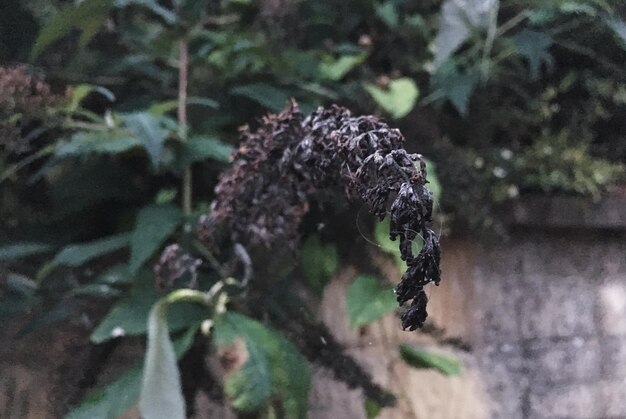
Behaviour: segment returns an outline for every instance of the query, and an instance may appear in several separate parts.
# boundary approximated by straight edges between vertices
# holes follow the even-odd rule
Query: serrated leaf
[[[55,265],[64,265],[72,267],[78,267],[96,258],[128,246],[131,237],[129,233],[123,233],[86,243],[69,245],[62,249],[55,257],[52,262]]]
[[[48,252],[52,249],[51,245],[45,243],[33,242],[20,242],[0,247],[0,261],[6,262],[40,254]]]
[[[332,275],[337,269],[339,264],[338,255],[336,247],[333,243],[322,244],[318,235],[313,235],[304,242],[301,253],[301,260],[302,270],[306,281],[311,287],[317,291],[321,291]]]
[[[166,316],[169,303],[166,299],[162,299],[152,307],[148,320],[148,335],[139,405],[142,417],[146,419],[157,419],[161,418],[176,419],[185,419],[185,402],[182,392],[182,387],[173,344],[170,339]]]
[[[154,167],[158,166],[160,162],[164,143],[170,132],[164,125],[165,121],[164,117],[158,117],[147,112],[137,112],[121,115],[125,125],[142,143]]]
[[[136,273],[147,260],[160,248],[162,244],[176,229],[182,220],[182,212],[178,207],[171,205],[152,205],[142,209],[138,214],[135,228],[132,234],[131,243],[131,255],[129,265],[129,269],[132,274]]]
[[[254,101],[264,106],[272,111],[277,112],[282,111],[290,97],[286,92],[273,86],[262,83],[253,84],[234,87],[230,91],[231,94],[245,97]]]
[[[142,147],[143,143],[141,140],[124,132],[110,130],[112,131],[85,131],[76,133],[67,141],[59,142],[55,154],[57,157],[86,156],[93,154],[116,154],[123,153],[134,148]]]
[[[390,114],[395,119],[399,119],[407,115],[414,107],[419,95],[419,90],[413,79],[408,78],[401,78],[390,81],[388,89],[384,90],[376,85],[368,83],[364,86],[365,90],[370,94],[377,104]]]
[[[349,287],[346,294],[347,312],[349,323],[352,328],[357,328],[376,321],[395,309],[397,304],[395,295],[391,287],[382,285],[376,278],[366,275],[359,275]]]
[[[443,4],[441,9],[439,29],[434,41],[435,53],[433,65],[435,69],[442,65],[468,38],[472,31],[477,29],[486,28],[497,15],[499,4],[499,0],[446,0]]]
[[[130,335],[132,336],[144,334],[147,330],[147,323],[149,312],[160,296],[154,289],[154,279],[151,271],[142,271],[130,291],[128,296],[116,304],[112,308],[92,333],[90,338],[92,343],[101,343],[114,337]],[[206,310],[196,304],[182,303],[173,306],[168,312],[168,324],[171,331],[177,331],[191,326],[206,318]]]
[[[360,54],[358,55],[345,55],[337,59],[330,58],[320,64],[318,69],[319,73],[322,78],[334,81],[338,81],[342,79],[351,71],[364,62],[367,56],[366,54]]]
[[[549,70],[553,64],[553,59],[550,53],[548,52],[553,43],[552,37],[545,33],[527,29],[523,29],[517,34],[513,38],[517,53],[528,60],[530,72],[529,75],[531,80],[537,80],[541,66],[544,63]]]
[[[400,344],[399,349],[402,358],[412,367],[420,369],[434,369],[448,376],[456,376],[461,375],[461,366],[458,360],[449,356],[439,354],[407,344]]]
[[[267,406],[270,398],[280,400],[286,418],[305,418],[308,410],[308,395],[311,377],[308,365],[290,342],[277,332],[252,319],[238,313],[228,312],[216,317],[214,327],[214,344],[219,348],[231,348],[243,340],[247,357],[245,364],[227,376],[224,389],[234,408],[243,413],[259,412]]]
[[[181,144],[181,148],[177,155],[175,160],[172,164],[174,170],[181,171],[185,170],[190,165],[196,162],[204,161],[208,159],[224,162],[228,162],[233,149],[231,145],[225,143],[214,137],[208,136],[194,136],[187,141]]]
[[[111,0],[85,0],[76,6],[70,5],[66,7],[41,29],[33,45],[31,53],[31,60],[36,59],[48,46],[67,35],[72,31],[77,29],[84,33],[81,37],[81,45],[86,45],[97,31],[111,7]]]

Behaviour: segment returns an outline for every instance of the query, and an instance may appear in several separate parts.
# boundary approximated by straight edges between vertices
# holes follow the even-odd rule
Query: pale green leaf
[[[108,99],[109,101],[114,102],[116,99],[114,95],[110,90],[105,88],[101,86],[97,86],[88,84],[79,84],[81,85],[74,86],[71,91],[71,98],[69,108],[73,110],[77,109],[79,105],[90,93],[95,92],[100,94]]]
[[[352,328],[356,328],[376,321],[395,309],[397,304],[395,295],[391,287],[382,285],[375,277],[364,275],[357,277],[349,287],[346,294],[347,311],[349,323]]]
[[[450,56],[468,39],[472,31],[485,28],[494,22],[497,15],[499,4],[499,0],[446,0],[443,4],[441,9],[439,29],[434,42],[435,54],[433,62],[435,69],[447,61]]]
[[[181,382],[174,347],[170,338],[166,315],[169,302],[163,298],[153,306],[149,315],[147,345],[139,404],[142,417],[146,419],[159,419],[163,418],[174,419],[185,419],[185,402],[182,392]]]
[[[189,167],[191,164],[209,159],[222,162],[228,162],[233,149],[231,145],[223,142],[217,138],[209,136],[194,136],[181,145],[181,149],[172,165],[175,170],[182,171]]]
[[[290,97],[289,94],[282,90],[267,84],[261,83],[239,86],[238,86],[230,90],[231,94],[245,97],[254,101],[264,106],[272,111],[277,112],[281,111],[285,106]]]
[[[301,262],[303,274],[308,284],[317,291],[321,291],[332,275],[338,268],[339,262],[336,246],[332,243],[322,244],[318,235],[313,235],[304,242],[301,253]]]
[[[0,261],[7,262],[48,252],[52,249],[51,245],[45,243],[33,242],[20,242],[0,247]]]
[[[375,419],[379,415],[382,408],[380,404],[373,400],[365,396],[364,405],[367,419]]]
[[[70,295],[75,296],[88,296],[104,298],[117,297],[122,293],[119,289],[115,288],[110,285],[106,284],[92,283],[94,284],[89,284],[83,285],[73,289],[70,293]]]
[[[149,109],[149,113],[159,116],[165,115],[167,113],[176,110],[178,107],[178,100],[170,100],[152,104]],[[219,108],[219,104],[215,100],[207,98],[197,97],[189,97],[187,101],[187,106],[194,105],[202,106],[210,108],[215,109]]]
[[[176,229],[182,220],[182,212],[178,207],[171,205],[152,205],[142,209],[138,214],[135,228],[132,234],[131,243],[131,255],[129,265],[130,273],[136,273],[147,260],[161,247],[163,243]]]
[[[120,234],[97,240],[90,242],[66,246],[56,255],[52,262],[55,265],[64,265],[74,267],[80,266],[98,257],[121,249],[129,245],[130,237],[129,232]]]
[[[171,24],[175,23],[177,19],[176,14],[172,11],[160,5],[157,0],[113,0],[115,6],[119,8],[123,8],[132,5],[142,6],[144,7],[163,19],[166,23]]]
[[[419,95],[419,90],[413,79],[407,78],[400,78],[391,81],[387,90],[383,89],[374,84],[367,83],[364,87],[367,92],[371,95],[378,105],[386,111],[395,119],[399,119],[407,115],[414,107]]]
[[[389,218],[386,218],[380,222],[376,222],[374,230],[374,235],[376,242],[380,247],[380,250],[394,257],[394,260],[399,271],[404,271],[406,268],[406,263],[402,260],[400,251],[398,241],[392,241],[389,234],[390,228],[390,223]]]
[[[306,418],[308,409],[308,394],[311,380],[309,366],[291,343],[277,332],[256,321],[237,313],[227,312],[215,319],[214,330],[214,344],[218,347],[229,347],[243,341],[247,355],[247,361],[242,367],[227,376],[224,389],[234,408],[243,413],[259,412],[268,406],[270,398],[279,400],[287,418]]]
[[[320,63],[318,72],[322,78],[334,81],[338,81],[342,79],[351,71],[364,62],[367,56],[366,54],[361,54],[357,55],[345,55],[337,59],[330,58]]]
[[[456,376],[461,375],[461,364],[457,359],[450,356],[442,355],[407,344],[400,344],[399,349],[400,353],[405,362],[415,368],[422,369],[434,369],[448,376]]]

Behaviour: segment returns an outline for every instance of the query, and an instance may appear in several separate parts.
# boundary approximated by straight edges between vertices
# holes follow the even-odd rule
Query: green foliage
[[[245,364],[228,375],[225,385],[225,391],[235,409],[243,413],[251,413],[261,411],[267,408],[271,398],[280,400],[280,406],[285,417],[294,418],[303,418],[307,416],[309,387],[311,378],[308,365],[292,344],[275,331],[256,321],[234,312],[227,312],[215,318],[213,342],[219,348],[228,348],[240,342],[244,344],[247,357]]]
[[[395,119],[400,119],[407,115],[414,107],[419,94],[419,91],[414,81],[409,78],[402,78],[390,81],[387,89],[383,89],[373,84],[369,83],[365,84],[365,90],[370,94],[377,104],[387,112]]]
[[[138,213],[135,229],[132,234],[131,243],[131,255],[129,265],[131,274],[136,273],[141,267],[155,252],[161,248],[164,241],[167,238],[174,232],[182,220],[182,213],[180,209],[171,205],[154,205],[145,207]]]
[[[242,96],[252,100],[260,104],[274,112],[279,112],[284,108],[290,96],[284,91],[275,87],[262,83],[256,83],[258,84],[245,85],[234,87],[230,92],[235,95]]]
[[[128,246],[131,238],[130,234],[126,233],[120,234],[97,240],[91,242],[71,245],[65,247],[56,255],[52,261],[53,265],[64,265],[74,267],[80,266],[96,258],[124,248]]]
[[[119,336],[128,336],[145,334],[147,330],[147,323],[150,311],[154,304],[159,300],[160,296],[154,289],[153,280],[151,272],[140,272],[127,296],[113,306],[109,312],[91,334],[91,341],[97,344]],[[175,332],[198,323],[206,317],[206,310],[194,304],[184,303],[178,303],[167,311],[169,330]]]
[[[0,247],[0,261],[7,262],[39,254],[48,252],[52,249],[51,245],[45,243],[31,242],[22,242],[20,243],[14,243]]]
[[[66,415],[65,419],[91,419],[95,418],[104,419],[116,419],[120,417],[134,405],[139,397],[141,386],[142,370],[140,365],[135,365],[129,369],[116,380],[107,386],[94,391],[90,392],[81,405],[72,410]]]
[[[337,269],[339,265],[339,260],[337,250],[335,244],[331,243],[322,244],[318,235],[312,235],[303,243],[301,253],[301,265],[305,280],[314,290],[320,292],[326,284],[332,275]]]
[[[161,161],[164,143],[170,132],[166,127],[167,120],[162,117],[158,117],[146,112],[137,112],[123,115],[122,116],[125,126],[141,141],[154,167],[158,167]]]
[[[371,399],[366,397],[364,401],[364,406],[366,414],[367,419],[375,419],[379,414],[382,409],[382,408],[378,403]]]
[[[452,357],[438,354],[406,344],[401,344],[399,347],[400,354],[405,362],[415,368],[422,369],[434,369],[447,376],[456,376],[461,375],[461,367],[460,362]]]
[[[346,294],[347,313],[349,322],[352,328],[360,327],[376,321],[395,309],[397,305],[395,295],[391,287],[384,286],[375,278],[371,276],[362,275],[357,277],[349,287]]]
[[[553,65],[553,59],[549,51],[550,48],[553,44],[553,39],[548,34],[527,29],[523,29],[513,37],[513,41],[518,54],[522,56],[528,60],[530,71],[529,76],[531,80],[536,80],[539,76],[539,72],[542,64],[545,64],[548,69],[551,69]]]

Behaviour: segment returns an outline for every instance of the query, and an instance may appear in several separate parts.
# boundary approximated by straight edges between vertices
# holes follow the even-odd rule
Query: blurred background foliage
[[[226,166],[241,124],[282,109],[289,98],[295,97],[305,114],[321,105],[340,103],[358,114],[375,113],[385,116],[405,134],[409,151],[418,151],[437,164],[433,189],[445,191],[438,200],[447,227],[503,231],[495,212],[498,205],[532,192],[586,195],[594,199],[623,180],[626,157],[626,5],[602,0],[447,0],[443,1],[369,0],[324,1],[310,0],[3,0],[0,12],[0,239],[4,280],[0,316],[4,318],[25,312],[37,314],[24,332],[83,313],[92,298],[119,301],[95,330],[91,342],[99,343],[115,336],[115,326],[123,325],[125,334],[144,334],[149,311],[160,295],[145,285],[156,256],[168,240],[188,241],[198,215],[207,212],[218,175]],[[364,275],[356,279],[348,295],[351,324],[356,327],[375,320],[395,306],[377,280]],[[338,266],[341,253],[330,240],[312,234],[303,245],[303,281],[318,292]],[[302,362],[291,344],[253,319],[237,319],[249,344],[262,335],[257,354],[275,367],[277,347],[293,362]],[[248,394],[236,381],[226,388],[243,412],[263,407],[271,394]],[[177,111],[183,43],[188,49],[188,120],[181,124]],[[301,416],[303,395],[286,394],[306,388],[306,383],[274,383],[274,389],[288,400],[292,416]],[[203,315],[190,308],[170,330],[196,329]],[[218,322],[217,335],[225,345],[232,339],[233,312]],[[215,272],[200,275],[200,289],[206,289],[217,280]],[[385,251],[385,236],[371,230]]]

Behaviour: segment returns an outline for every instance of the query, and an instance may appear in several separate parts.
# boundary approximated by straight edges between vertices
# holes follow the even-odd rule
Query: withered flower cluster
[[[398,238],[402,259],[406,261],[408,268],[396,290],[399,305],[412,301],[402,316],[402,328],[413,330],[422,326],[427,316],[426,309],[427,298],[423,289],[428,282],[440,282],[440,250],[437,236],[427,225],[431,222],[433,198],[427,186],[425,165],[420,155],[407,153],[403,148],[404,138],[399,130],[390,128],[385,122],[374,116],[352,116],[349,110],[336,106],[318,109],[304,119],[295,102],[291,102],[281,114],[264,116],[259,128],[253,132],[246,126],[241,129],[242,141],[240,147],[233,155],[233,166],[224,173],[216,188],[216,197],[210,213],[201,218],[200,236],[211,246],[221,232],[228,232],[232,243],[261,244],[269,247],[278,242],[288,242],[294,249],[299,242],[298,230],[301,220],[309,208],[309,199],[316,191],[341,186],[349,199],[361,198],[367,205],[371,213],[382,219],[390,212],[390,239]],[[424,246],[416,257],[411,246],[418,236],[424,240]]]
[[[42,121],[48,117],[47,111],[50,106],[61,103],[63,98],[52,93],[48,84],[30,74],[25,65],[10,67],[0,67],[0,145],[11,152],[20,153],[28,151],[30,147],[28,139],[22,137],[22,129],[27,127],[31,121]]]

